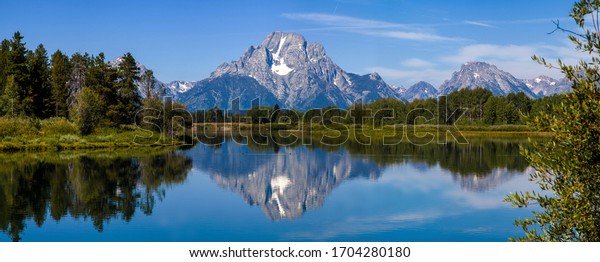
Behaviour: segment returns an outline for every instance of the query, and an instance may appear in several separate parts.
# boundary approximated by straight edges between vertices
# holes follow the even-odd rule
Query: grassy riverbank
[[[214,134],[231,135],[239,132],[266,135],[281,135],[287,133],[291,133],[304,138],[310,137],[319,141],[327,141],[351,139],[358,141],[369,139],[373,142],[384,141],[389,142],[405,141],[409,142],[435,140],[449,141],[460,135],[467,139],[488,138],[521,138],[521,139],[545,137],[549,134],[537,131],[528,126],[522,125],[465,126],[405,125],[385,126],[381,127],[350,125],[325,125],[319,124],[303,125],[267,124],[257,125],[230,123],[207,123],[194,125],[198,134],[210,133]],[[150,133],[134,126],[108,127],[97,128],[92,134],[82,136],[73,123],[63,118],[53,118],[42,120],[37,120],[29,118],[10,118],[2,117],[0,121],[0,151],[50,151],[96,149],[154,147],[162,147],[184,145],[183,141],[177,139],[167,140],[159,133]]]
[[[330,125],[314,124],[308,125],[262,124],[215,123],[195,124],[197,134],[222,135],[227,136],[241,134],[245,136],[251,134],[263,136],[287,137],[292,134],[303,139],[309,137],[318,141],[343,141],[347,139],[363,142],[370,139],[371,142],[397,142],[401,141],[408,142],[419,142],[434,140],[439,142],[450,141],[463,137],[468,140],[474,139],[493,138],[519,139],[526,140],[530,138],[541,139],[548,137],[551,133],[538,131],[529,126],[523,125],[511,125],[471,126],[421,125],[390,125],[381,127],[350,125]]]
[[[175,139],[166,143],[161,143],[158,141],[165,141],[158,132],[153,134],[131,126],[122,126],[118,128],[97,128],[92,134],[84,136],[80,135],[75,125],[69,121],[63,118],[53,118],[42,120],[37,120],[29,118],[8,118],[4,117],[0,119],[0,151],[50,151],[113,148],[164,147],[182,145],[182,141]]]

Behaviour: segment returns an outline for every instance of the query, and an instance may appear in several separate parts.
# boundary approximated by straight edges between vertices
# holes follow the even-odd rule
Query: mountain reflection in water
[[[464,189],[472,191],[485,191],[511,179],[513,176],[520,175],[528,168],[528,163],[519,153],[519,144],[514,142],[500,141],[483,141],[462,145],[450,143],[444,144],[415,145],[408,143],[393,145],[372,144],[367,146],[350,141],[340,146],[325,146],[319,143],[307,145],[293,144],[281,148],[273,138],[259,144],[251,139],[237,140],[222,138],[210,141],[213,145],[199,145],[187,154],[193,159],[194,167],[205,172],[220,186],[239,193],[248,204],[260,206],[268,218],[272,220],[293,219],[303,215],[307,209],[315,209],[322,206],[326,198],[335,187],[347,180],[361,177],[377,181],[385,167],[403,164],[409,164],[419,169],[426,169],[438,165],[443,169],[449,170],[454,178]],[[238,142],[248,145],[242,147]]]

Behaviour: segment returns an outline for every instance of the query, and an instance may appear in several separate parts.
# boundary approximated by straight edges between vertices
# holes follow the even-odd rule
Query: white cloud
[[[465,24],[478,26],[492,28],[497,28],[497,27],[487,23],[476,21],[472,21],[466,20],[468,21],[464,21]]]
[[[508,72],[519,78],[532,78],[537,76],[543,74],[556,78],[562,78],[563,74],[559,70],[546,68],[531,59],[532,54],[544,57],[550,62],[555,61],[560,58],[567,64],[573,64],[583,59],[587,58],[586,54],[575,50],[571,43],[565,43],[561,46],[539,44],[521,45],[506,45],[478,44],[465,46],[459,49],[457,53],[442,58],[442,61],[452,64],[459,64],[471,61],[483,61],[495,65],[500,69]]]
[[[370,67],[365,70],[372,72],[376,72],[380,74],[386,82],[397,82],[402,83],[403,86],[408,87],[420,81],[426,81],[430,83],[436,87],[440,85],[444,80],[449,79],[453,71],[454,70],[448,69],[427,68],[413,69],[415,68],[409,69],[394,68],[384,67]]]
[[[405,86],[409,86],[419,81],[426,81],[437,87],[442,84],[444,80],[450,79],[453,72],[458,71],[463,63],[473,61],[482,61],[495,65],[500,69],[509,73],[520,79],[531,79],[543,74],[558,79],[565,77],[559,69],[549,69],[530,59],[534,54],[542,57],[556,65],[556,60],[560,59],[567,64],[575,64],[582,60],[589,59],[589,55],[575,50],[572,44],[564,41],[562,45],[533,44],[523,45],[511,45],[477,44],[463,46],[453,53],[443,56],[426,60],[413,58],[402,61],[400,66],[396,68],[381,66],[366,67],[365,71],[377,72],[387,81],[393,83],[399,83]],[[428,61],[435,61],[434,63]]]
[[[422,59],[416,58],[413,58],[409,59],[402,61],[402,65],[406,67],[419,68],[421,68],[432,67],[434,64],[428,61]]]
[[[407,26],[401,24],[391,23],[383,21],[364,19],[351,17],[347,16],[335,15],[316,13],[286,13],[282,15],[285,18],[296,20],[301,20],[308,21],[329,26],[333,26],[345,28],[362,29],[389,28],[407,28]]]
[[[417,32],[393,31],[356,31],[359,33],[367,35],[383,37],[399,39],[407,40],[426,41],[454,41],[463,40],[463,39],[447,37],[441,36],[436,34]]]
[[[518,61],[530,60],[531,55],[535,53],[536,48],[531,46],[507,45],[477,44],[462,47],[456,54],[450,55],[443,58],[444,61],[455,63],[462,63],[470,61],[478,61],[492,58],[497,60]]]
[[[448,37],[437,34],[430,28],[426,26],[421,26],[393,23],[383,21],[358,18],[347,16],[336,15],[317,13],[286,13],[281,16],[289,19],[307,21],[328,27],[318,28],[324,30],[335,30],[348,32],[371,36],[406,40],[421,41],[458,41],[464,39],[452,37]]]

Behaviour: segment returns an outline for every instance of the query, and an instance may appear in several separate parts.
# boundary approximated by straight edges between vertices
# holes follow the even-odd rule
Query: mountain
[[[516,78],[510,74],[497,68],[496,66],[483,62],[470,62],[462,65],[459,71],[454,72],[450,80],[447,80],[439,87],[440,95],[447,95],[452,92],[464,88],[474,89],[481,87],[489,90],[495,95],[506,95],[509,93],[514,93],[523,92],[528,96],[534,98],[538,96],[529,89],[525,82]]]
[[[231,99],[239,96],[241,101],[251,101],[259,97],[262,105],[272,106],[274,102],[286,107],[302,110],[332,106],[346,108],[356,101],[360,100],[367,103],[383,97],[390,97],[399,98],[398,94],[375,73],[362,76],[345,72],[328,57],[323,46],[318,43],[308,43],[303,36],[295,33],[273,32],[268,35],[258,47],[250,46],[238,60],[223,64],[216,69],[208,78],[197,83],[187,92],[181,93],[179,100],[187,105],[192,110],[209,108],[217,105],[222,108],[230,108],[229,104],[220,98],[226,97]],[[198,94],[203,94],[202,100],[193,96]],[[247,107],[251,104],[241,103],[243,107]],[[227,93],[234,90],[238,93]],[[257,96],[255,97],[240,97],[243,96]],[[268,92],[262,95],[263,90]]]
[[[569,91],[571,87],[571,83],[565,78],[558,80],[552,78],[547,76],[543,76],[543,75],[533,79],[523,80],[527,86],[531,89],[531,91],[540,97],[543,96],[548,96],[556,94],[564,93]]]
[[[195,83],[189,90],[179,94],[175,98],[179,101],[187,105],[188,110],[193,111],[204,109],[209,109],[216,106],[222,109],[249,109],[256,103],[252,100],[258,99],[261,105],[271,106],[275,104],[282,104],[280,100],[276,97],[267,89],[259,83],[253,78],[245,76],[224,74],[223,76],[209,78]],[[239,98],[239,107],[232,107],[233,101]]]
[[[434,86],[427,82],[421,81],[417,83],[408,88],[406,91],[401,94],[402,99],[406,100],[407,101],[412,101],[416,99],[422,99],[422,100],[430,98],[436,98],[438,91]]]
[[[176,80],[178,81],[173,81],[165,85],[167,89],[167,94],[171,96],[175,99],[178,99],[179,95],[188,91],[200,81],[184,81]]]

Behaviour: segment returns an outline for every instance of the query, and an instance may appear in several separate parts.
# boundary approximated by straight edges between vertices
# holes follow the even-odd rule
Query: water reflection
[[[206,173],[218,185],[240,194],[247,204],[259,206],[270,220],[294,219],[300,217],[309,209],[320,208],[334,188],[349,179],[362,177],[376,181],[387,167],[402,165],[410,165],[424,173],[436,165],[449,172],[454,180],[465,190],[476,192],[484,192],[508,181],[515,176],[523,174],[528,167],[528,163],[519,153],[521,143],[507,140],[493,140],[473,141],[467,145],[451,144],[432,144],[419,146],[407,143],[392,145],[373,144],[367,146],[350,141],[340,146],[326,146],[316,142],[303,146],[299,142],[283,147],[277,145],[282,142],[272,138],[262,141],[226,138],[222,137],[205,142],[210,145],[200,145],[187,154],[194,159],[194,167]],[[238,141],[248,145],[240,145]]]
[[[103,154],[65,155],[57,154],[31,155],[8,155],[0,159],[0,229],[10,236],[13,241],[19,241],[26,226],[26,220],[32,219],[39,228],[43,225],[48,214],[57,222],[67,215],[77,219],[90,219],[97,230],[101,232],[108,221],[114,219],[131,220],[137,210],[150,216],[157,200],[162,200],[165,196],[165,187],[172,184],[183,183],[192,164],[191,160],[176,152],[170,152],[141,157],[121,156],[117,153],[111,152]]]
[[[369,160],[354,159],[348,154],[337,152],[333,153],[320,149],[309,149],[305,147],[287,148],[279,148],[271,153],[262,151],[254,151],[248,147],[241,146],[233,142],[228,142],[223,144],[217,149],[199,145],[193,152],[194,166],[204,171],[219,185],[230,189],[240,194],[249,205],[257,205],[261,207],[266,215],[272,220],[291,219],[301,216],[308,209],[321,207],[327,195],[339,184],[352,177],[365,177],[377,180],[381,172],[381,167]]]
[[[516,214],[501,200],[511,190],[520,190],[525,183],[529,165],[519,154],[519,146],[524,145],[523,141],[505,140],[473,140],[467,145],[450,144],[417,146],[404,143],[391,146],[376,144],[367,146],[349,141],[341,146],[326,146],[314,141],[305,145],[297,142],[282,147],[283,138],[258,138],[248,141],[222,137],[215,137],[184,151],[146,152],[122,152],[11,154],[0,156],[0,230],[13,241],[58,239],[64,241],[80,240],[147,241],[198,241],[359,240],[363,241],[400,240],[465,240],[472,234],[486,234],[487,239],[499,240],[509,238],[511,223]],[[436,238],[439,233],[451,234],[449,238]],[[64,237],[56,236],[53,230],[59,230]]]

